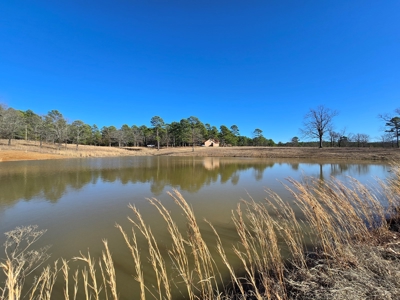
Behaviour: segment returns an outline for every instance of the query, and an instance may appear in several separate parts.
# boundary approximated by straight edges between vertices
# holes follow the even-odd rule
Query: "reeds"
[[[400,192],[400,165],[393,165],[390,179],[380,183],[381,187],[379,191],[350,178],[343,182],[333,179],[323,181],[313,178],[306,178],[301,182],[290,179],[286,187],[293,195],[295,207],[271,191],[267,191],[266,201],[242,200],[231,214],[239,238],[229,246],[222,240],[214,226],[206,221],[215,235],[215,245],[206,244],[192,208],[178,191],[174,190],[170,195],[186,219],[186,228],[179,227],[168,210],[158,199],[148,199],[149,203],[155,207],[170,236],[170,244],[166,245],[168,256],[162,255],[157,239],[136,207],[129,206],[134,217],[128,217],[132,227],[129,233],[119,225],[117,226],[131,254],[135,266],[132,274],[138,285],[140,299],[174,299],[174,292],[188,299],[289,299],[293,298],[306,299],[313,287],[336,286],[335,295],[342,295],[338,291],[347,291],[355,288],[337,285],[343,279],[341,274],[354,275],[356,271],[363,275],[356,277],[369,287],[374,277],[367,272],[378,269],[384,278],[389,278],[387,287],[392,296],[400,291],[399,272],[392,270],[385,257],[394,257],[400,261],[400,243],[392,242],[380,248],[370,248],[378,245],[381,237],[388,236],[389,224],[385,220],[399,218]],[[29,226],[8,232],[5,245],[6,257],[1,262],[0,267],[6,278],[0,289],[1,299],[52,299],[54,285],[63,282],[64,300],[77,299],[79,289],[84,299],[119,299],[117,284],[118,280],[111,253],[107,242],[103,240],[104,248],[101,257],[96,260],[89,252],[73,258],[79,264],[71,274],[71,261],[61,260],[61,265],[56,261],[52,267],[47,266],[41,272],[37,271],[47,257],[47,249],[31,250],[32,245],[45,231],[37,231],[37,227]],[[241,266],[236,268],[226,253],[231,248]],[[35,271],[38,275],[31,286],[27,287],[24,280]],[[145,270],[154,274],[154,286],[145,276]],[[370,287],[356,292],[362,297]],[[230,275],[230,282],[223,279],[223,274]],[[311,294],[318,298],[318,292]],[[397,280],[391,280],[388,276],[392,276]],[[211,247],[215,248],[216,252],[211,251]]]

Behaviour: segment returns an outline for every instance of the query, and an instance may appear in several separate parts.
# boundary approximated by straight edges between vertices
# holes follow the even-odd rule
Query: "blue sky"
[[[376,116],[380,113],[391,113],[400,106],[400,1],[284,1],[237,1],[233,0],[169,1],[98,1],[0,1],[0,102],[21,110],[31,109],[40,115],[57,108],[70,122],[78,119],[97,126],[150,125],[151,117],[157,115],[170,122],[196,115],[202,122],[217,126],[237,124],[242,135],[251,136],[255,128],[261,128],[265,137],[284,142],[297,135],[308,110],[321,104],[340,112],[334,120],[336,130],[346,127],[348,133],[366,133],[376,139],[382,134],[383,122]]]

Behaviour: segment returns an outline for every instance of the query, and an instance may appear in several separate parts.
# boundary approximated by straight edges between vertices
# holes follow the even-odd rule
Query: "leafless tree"
[[[343,142],[348,139],[347,138],[345,135],[346,133],[346,128],[344,128],[339,131],[334,131],[331,129],[329,129],[328,134],[329,134],[331,146],[334,147],[336,143],[339,147],[343,146]]]
[[[141,129],[135,125],[134,124],[131,128],[132,136],[132,140],[133,144],[135,147],[139,146],[139,144],[143,139],[143,137]]]
[[[340,137],[339,133],[335,132],[334,130],[330,129],[328,132],[328,133],[330,140],[331,147],[334,147],[335,145],[338,141]]]
[[[122,128],[114,132],[113,133],[113,137],[118,143],[119,148],[120,148],[127,145],[129,143],[130,133]]]
[[[171,125],[169,124],[165,124],[164,131],[164,141],[166,145],[167,149],[169,147],[170,139],[171,138],[170,135]]]
[[[370,136],[367,134],[364,133],[360,134],[360,140],[362,147],[368,146],[367,145],[370,139]]]
[[[118,142],[119,149],[120,147],[127,146],[132,140],[132,130],[128,125],[124,124],[120,129],[116,129],[113,125],[111,131],[110,129],[108,133],[109,137],[109,140],[113,142]]]
[[[393,135],[389,133],[385,133],[380,136],[380,138],[382,145],[383,149],[385,146],[386,145],[391,145],[392,148],[394,146],[394,142]]]
[[[80,120],[76,120],[78,121],[74,121],[71,125],[71,133],[76,145],[76,152],[78,149],[79,143],[86,138],[87,134],[88,134],[88,130],[90,130],[86,124],[82,121]]]
[[[370,136],[367,134],[361,133],[357,133],[355,134],[351,134],[351,141],[357,143],[357,147],[365,147],[369,141],[370,140]]]
[[[191,116],[187,119],[190,125],[191,133],[192,148],[192,152],[194,152],[194,148],[195,144],[196,143],[201,140],[202,140],[203,136],[202,135],[199,127],[201,123],[199,119],[197,117]]]
[[[50,130],[54,135],[54,140],[58,142],[58,149],[62,148],[61,147],[62,142],[64,142],[67,137],[68,124],[67,123],[62,114],[56,110],[51,110],[46,117],[46,121],[48,124]]]
[[[46,116],[38,116],[37,122],[35,124],[33,128],[33,130],[36,136],[36,138],[39,138],[40,144],[40,148],[42,148],[42,144],[47,135],[51,134],[49,127],[49,123],[46,122]]]
[[[16,135],[20,130],[24,124],[23,115],[21,112],[16,110],[12,108],[4,109],[4,106],[0,112],[1,113],[0,120],[0,133],[4,138],[8,139],[8,145],[11,145],[11,141]]]
[[[314,109],[310,109],[308,113],[304,117],[303,128],[300,130],[304,137],[313,138],[319,138],[319,148],[322,148],[322,142],[324,134],[328,132],[332,129],[332,121],[334,117],[338,115],[338,111],[328,108],[322,105],[321,105]]]

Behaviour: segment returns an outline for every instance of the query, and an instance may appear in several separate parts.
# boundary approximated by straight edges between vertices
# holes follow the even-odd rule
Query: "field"
[[[32,160],[51,159],[58,159],[80,157],[99,157],[122,156],[151,156],[155,155],[166,156],[185,156],[214,157],[245,157],[280,158],[291,158],[321,160],[349,160],[353,161],[362,160],[370,160],[391,161],[400,159],[400,150],[396,148],[331,148],[291,147],[218,147],[214,148],[208,147],[195,147],[194,152],[191,147],[174,147],[163,148],[158,151],[154,148],[138,147],[129,147],[123,148],[99,146],[88,146],[80,145],[76,151],[76,145],[68,144],[67,147],[63,144],[59,151],[56,144],[43,144],[42,148],[39,147],[38,142],[17,140],[13,141],[11,146],[8,146],[6,140],[0,140],[0,161]]]

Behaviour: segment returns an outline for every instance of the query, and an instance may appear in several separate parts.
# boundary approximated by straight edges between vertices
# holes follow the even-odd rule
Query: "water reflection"
[[[251,174],[255,181],[262,181],[267,169],[274,168],[275,162],[261,159],[247,159],[208,157],[204,158],[150,157],[141,157],[139,158],[116,158],[81,160],[77,159],[35,162],[18,162],[2,163],[0,171],[0,206],[11,205],[21,199],[28,201],[34,198],[43,198],[51,202],[57,202],[69,189],[78,190],[89,184],[95,184],[99,182],[110,183],[118,181],[124,185],[130,183],[150,183],[150,190],[156,196],[160,194],[166,186],[193,193],[198,192],[202,187],[215,183],[225,184],[229,182],[236,186],[240,181],[241,173],[247,170],[252,170]],[[314,176],[323,180],[332,176],[348,175],[357,177],[371,173],[371,164],[361,164],[339,163],[322,164],[293,162],[287,163],[278,162],[279,166],[290,165],[292,171],[306,171],[306,175]],[[293,177],[289,171],[285,177]]]
[[[5,232],[21,225],[36,224],[48,231],[37,246],[53,245],[51,251],[54,258],[64,257],[68,259],[89,248],[94,257],[101,254],[101,239],[106,238],[111,246],[121,288],[121,299],[132,298],[136,286],[133,282],[131,256],[121,236],[114,227],[116,222],[126,229],[131,226],[125,217],[130,214],[127,208],[128,203],[132,203],[140,210],[147,225],[151,227],[161,248],[169,244],[165,224],[157,213],[156,209],[143,199],[156,196],[172,215],[174,220],[180,228],[186,229],[186,221],[177,207],[165,191],[174,188],[178,189],[193,208],[206,241],[215,250],[215,237],[209,225],[201,220],[207,219],[214,225],[225,245],[235,244],[238,238],[231,217],[231,211],[237,209],[237,204],[241,198],[249,200],[249,196],[257,201],[262,201],[266,197],[265,188],[270,188],[279,194],[284,200],[291,201],[291,195],[280,182],[287,178],[300,179],[304,175],[321,178],[353,176],[362,182],[376,176],[386,178],[388,166],[376,164],[316,163],[297,161],[244,158],[225,158],[209,157],[205,158],[177,157],[126,157],[128,158],[79,159],[48,161],[13,162],[0,164],[0,231]],[[0,245],[5,241],[0,235]],[[234,257],[233,251],[226,253]],[[293,204],[294,212],[299,209]]]

